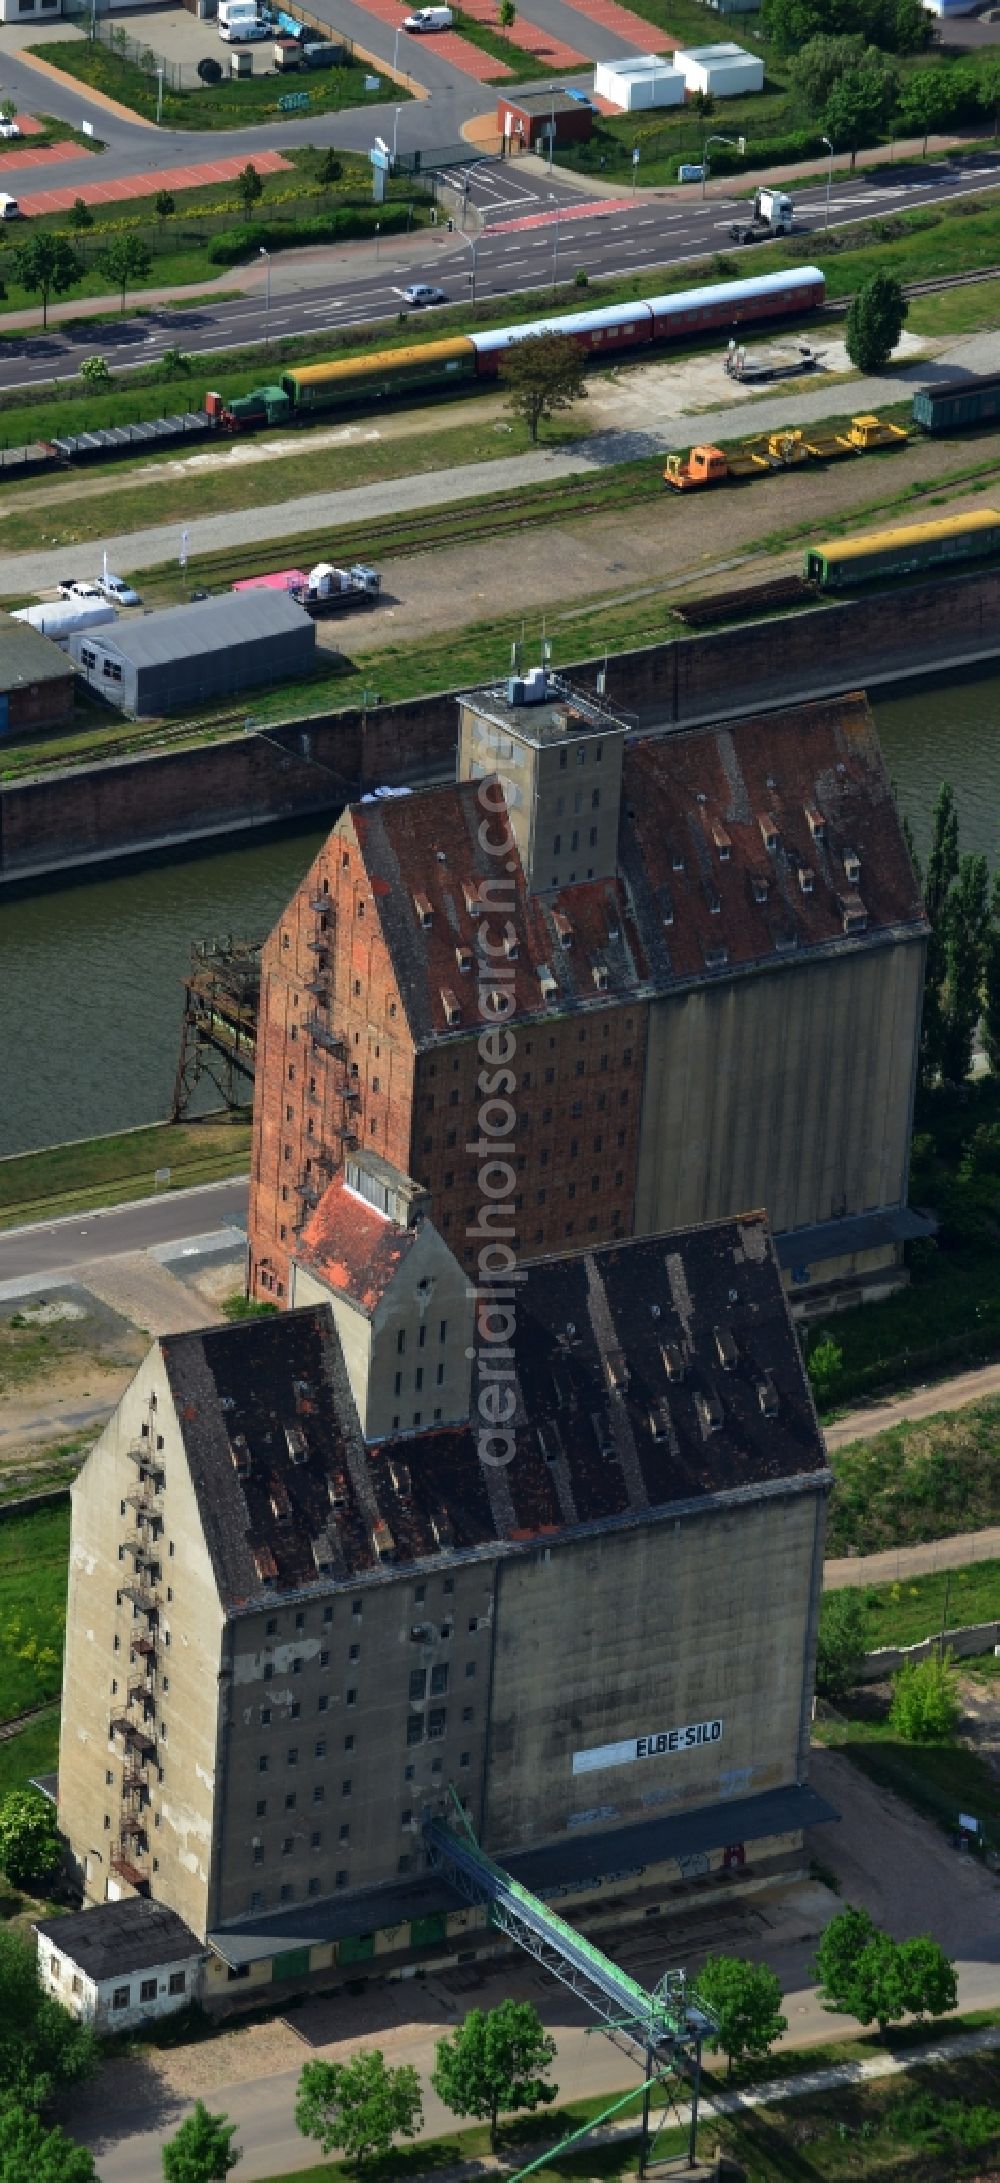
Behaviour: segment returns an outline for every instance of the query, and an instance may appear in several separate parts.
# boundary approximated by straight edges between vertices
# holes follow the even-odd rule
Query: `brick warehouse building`
[[[436,1226],[463,1265],[475,1263],[479,1165],[473,1153],[480,1103],[480,890],[498,871],[480,840],[482,778],[501,774],[516,846],[498,979],[512,998],[516,1250],[527,1259],[767,1206],[785,1279],[804,1311],[887,1289],[901,1279],[902,1242],[922,1225],[906,1207],[909,1142],[927,925],[866,702],[859,694],[714,727],[634,737],[599,704],[550,687],[541,703],[514,702],[524,686],[502,687],[463,699],[457,785],[350,808],[336,824],[263,951],[251,1185],[250,1277],[253,1294],[287,1304],[295,1239],[352,1142],[375,1151],[427,1189]]]
[[[760,1215],[536,1264],[524,1282],[513,1340],[516,1455],[503,1472],[484,1462],[469,1417],[473,1383],[465,1279],[408,1178],[359,1153],[336,1181],[356,1208],[346,1261],[315,1221],[302,1250],[314,1301],[272,1317],[157,1339],[75,1481],[58,1785],[59,1816],[104,1954],[123,2013],[142,2002],[151,1941],[121,1917],[122,1901],[149,1895],[184,1924],[153,1952],[188,1993],[199,1955],[202,1998],[222,2006],[262,1986],[289,1987],[498,1946],[484,1914],[461,1904],[427,1864],[422,1829],[459,1795],[483,1844],[530,1890],[560,1897],[593,1928],[676,1904],[711,1875],[717,1889],[802,1870],[802,1829],[835,1815],[807,1783],[812,1676],[829,1470],[766,1224]],[[442,1422],[414,1431],[371,1412],[401,1358],[451,1387]],[[45,1977],[58,1975],[58,1927],[43,1926]]]

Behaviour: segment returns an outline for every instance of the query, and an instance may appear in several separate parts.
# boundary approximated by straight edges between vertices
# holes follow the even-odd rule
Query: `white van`
[[[16,219],[21,216],[18,200],[14,197],[5,193],[0,193],[0,219],[9,220]]]
[[[404,19],[404,29],[411,33],[442,31],[452,28],[453,15],[450,7],[442,5],[424,7]]]
[[[258,12],[255,0],[220,0],[218,11],[218,27],[220,38],[228,42],[249,39],[259,35],[266,35],[266,25],[258,26]]]

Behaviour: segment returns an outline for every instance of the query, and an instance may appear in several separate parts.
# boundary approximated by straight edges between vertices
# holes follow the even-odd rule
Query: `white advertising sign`
[[[720,1718],[691,1724],[573,1753],[572,1772],[574,1776],[688,1750],[722,1741],[723,1723]]]

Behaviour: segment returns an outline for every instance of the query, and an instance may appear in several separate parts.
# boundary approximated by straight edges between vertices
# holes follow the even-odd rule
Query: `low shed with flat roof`
[[[34,629],[4,613],[0,615],[0,738],[68,724],[73,716],[74,669],[62,650]]]
[[[170,608],[116,624],[112,630],[82,631],[70,638],[70,655],[93,688],[130,717],[154,716],[310,673],[315,661],[315,625],[303,609],[285,593],[256,590]]]

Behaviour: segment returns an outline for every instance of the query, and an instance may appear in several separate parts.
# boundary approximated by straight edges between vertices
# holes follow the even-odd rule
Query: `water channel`
[[[191,939],[226,933],[263,934],[271,927],[326,831],[318,826],[117,870],[0,900],[0,1010],[4,1047],[0,1070],[0,1155],[163,1118],[168,1107],[179,1042],[182,979]],[[942,778],[950,778],[957,794],[963,849],[985,852],[994,864],[1000,844],[1000,674],[970,675],[903,685],[875,696],[875,712],[889,770],[921,851],[927,842],[931,808]]]

